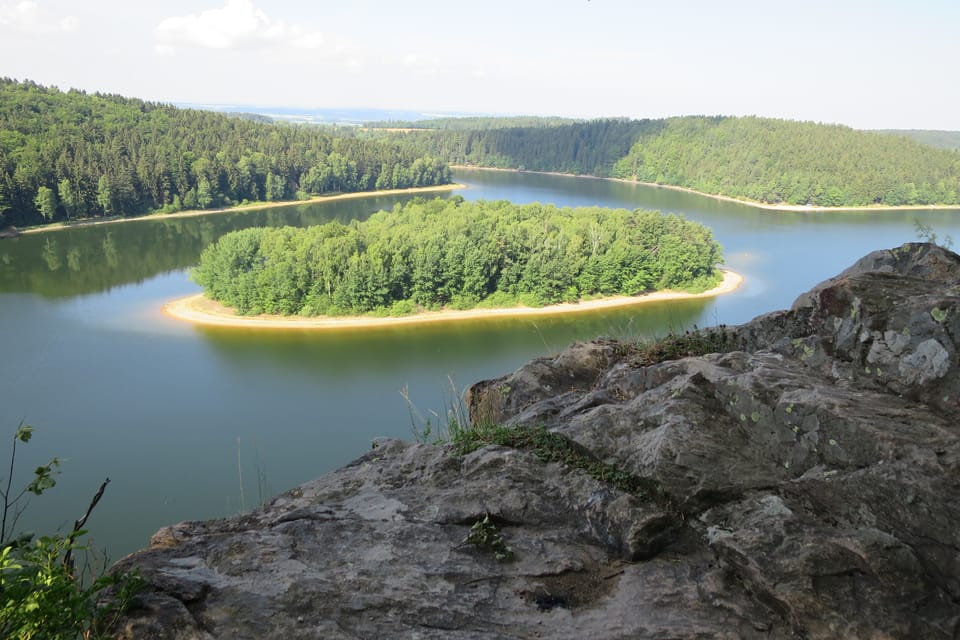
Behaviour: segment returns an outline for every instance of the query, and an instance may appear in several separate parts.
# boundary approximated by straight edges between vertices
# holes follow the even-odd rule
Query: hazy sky
[[[358,107],[537,115],[658,117],[691,114],[756,115],[846,124],[860,128],[919,128],[960,130],[960,0],[624,0],[164,0],[0,0],[0,76],[168,102],[271,105],[305,107]]]

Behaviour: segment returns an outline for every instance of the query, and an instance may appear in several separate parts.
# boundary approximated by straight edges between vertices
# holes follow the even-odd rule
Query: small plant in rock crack
[[[483,518],[472,525],[464,544],[471,544],[478,549],[492,553],[499,562],[507,562],[514,559],[514,552],[506,543],[502,535],[488,513]]]
[[[729,352],[740,348],[734,338],[734,333],[727,331],[727,326],[722,324],[716,327],[703,329],[694,326],[693,330],[688,330],[681,334],[673,332],[662,338],[650,341],[640,341],[633,347],[640,364],[647,366],[687,357]]]

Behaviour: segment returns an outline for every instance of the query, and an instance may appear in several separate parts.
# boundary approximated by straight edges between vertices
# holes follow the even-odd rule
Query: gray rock
[[[117,629],[117,638],[176,639],[241,638],[956,638],[960,633],[960,449],[958,347],[960,336],[960,257],[933,245],[913,244],[874,253],[799,298],[793,307],[712,334],[720,353],[660,361],[641,347],[605,340],[575,345],[557,356],[537,359],[504,378],[479,383],[469,390],[468,403],[473,421],[544,427],[570,440],[584,456],[659,487],[661,500],[630,494],[565,463],[545,461],[528,451],[492,445],[459,457],[451,447],[384,441],[359,461],[282,495],[257,512],[224,520],[176,525],[157,532],[151,547],[118,562],[117,570],[139,568],[149,586]],[[472,525],[488,515],[515,556],[508,563],[466,541]]]

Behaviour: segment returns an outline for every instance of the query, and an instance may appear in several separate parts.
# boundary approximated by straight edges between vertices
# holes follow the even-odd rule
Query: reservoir
[[[17,449],[18,482],[27,483],[31,469],[55,456],[65,460],[56,487],[31,502],[18,527],[45,533],[57,528],[70,529],[106,476],[112,480],[87,525],[91,539],[113,559],[148,544],[151,533],[167,523],[232,515],[346,463],[366,451],[378,437],[412,439],[417,413],[436,423],[459,392],[473,382],[506,374],[534,357],[558,351],[574,341],[606,336],[643,340],[692,327],[742,323],[759,314],[788,307],[798,295],[873,250],[918,240],[917,220],[940,236],[960,239],[960,211],[777,212],[666,189],[594,179],[481,170],[458,170],[453,178],[467,188],[452,192],[466,198],[652,209],[678,213],[709,226],[724,249],[726,266],[747,278],[738,291],[715,299],[665,302],[586,314],[528,319],[496,319],[333,332],[196,327],[161,315],[160,308],[169,300],[199,292],[187,273],[205,246],[230,230],[253,226],[307,225],[364,218],[413,196],[374,197],[179,219],[150,219],[28,235],[0,242],[0,442],[0,464],[7,465],[12,435],[21,420],[37,427],[33,440]],[[401,392],[407,392],[416,409],[414,418]]]

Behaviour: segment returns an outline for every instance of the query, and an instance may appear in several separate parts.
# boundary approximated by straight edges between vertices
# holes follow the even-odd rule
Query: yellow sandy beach
[[[448,322],[473,319],[530,317],[585,312],[667,300],[712,297],[734,291],[743,281],[743,276],[725,269],[723,280],[719,286],[699,294],[671,291],[663,291],[637,296],[620,296],[573,303],[565,303],[539,308],[522,307],[491,309],[455,310],[430,311],[402,317],[373,317],[363,316],[341,317],[311,317],[266,315],[250,316],[239,316],[231,309],[198,294],[169,302],[163,308],[163,312],[168,316],[200,325],[265,329],[341,329],[370,328],[438,322]]]
[[[452,169],[495,171],[536,174],[609,181],[646,186],[675,191],[684,192],[717,200],[739,204],[772,211],[807,212],[864,212],[897,211],[950,210],[960,209],[959,205],[879,205],[830,207],[806,205],[773,204],[716,194],[711,194],[680,186],[654,183],[617,178],[612,178],[587,175],[578,175],[559,172],[535,171],[501,168],[495,168],[466,165],[450,165]]]
[[[240,206],[212,209],[183,211],[167,214],[157,213],[131,217],[117,217],[106,219],[93,219],[67,223],[60,223],[20,229],[20,234],[40,233],[89,226],[148,220],[164,220],[257,210],[319,203],[340,200],[404,194],[411,194],[450,191],[467,188],[462,184],[447,184],[442,185],[404,189],[354,192],[315,197],[305,200],[254,203]]]

